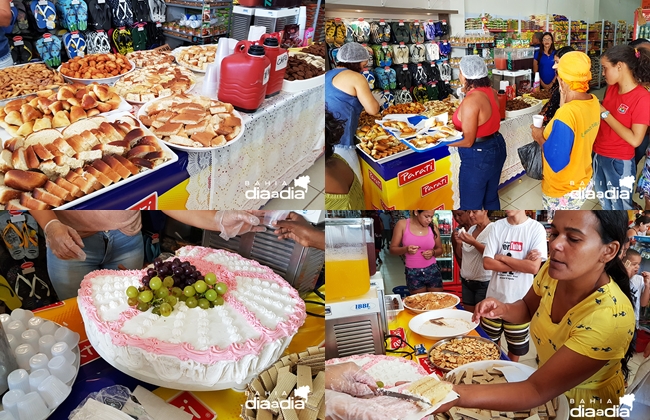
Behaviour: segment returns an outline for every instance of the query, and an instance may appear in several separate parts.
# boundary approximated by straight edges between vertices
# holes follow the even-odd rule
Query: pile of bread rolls
[[[24,137],[40,130],[66,127],[79,120],[118,109],[121,102],[121,98],[114,89],[106,85],[92,84],[88,85],[78,84],[61,86],[57,92],[50,90],[39,91],[34,95],[8,102],[0,111],[0,127],[4,128],[10,135]]]
[[[38,210],[51,209],[155,167],[170,158],[161,148],[157,138],[147,133],[134,118],[127,116],[119,117],[109,123],[105,117],[99,116],[73,123],[64,130],[47,129],[36,132],[25,138],[19,137],[6,141],[0,155],[0,208],[10,210]]]

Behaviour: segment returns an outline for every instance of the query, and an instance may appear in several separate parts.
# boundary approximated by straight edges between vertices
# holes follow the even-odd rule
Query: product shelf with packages
[[[165,2],[167,6],[167,15],[166,20],[162,25],[164,34],[175,46],[179,44],[178,41],[185,41],[192,44],[209,44],[218,42],[218,38],[229,34],[232,16],[232,1],[193,1],[171,0]]]
[[[325,333],[323,320],[305,313],[323,314],[323,306],[304,302],[292,287],[269,268],[235,254],[209,248],[187,247],[177,251],[176,256],[139,271],[96,271],[85,277],[79,296],[36,312],[37,317],[63,324],[78,334],[81,366],[69,396],[58,408],[52,418],[66,418],[83,403],[89,394],[117,384],[134,393],[139,386],[163,399],[151,405],[156,398],[138,398],[145,411],[155,406],[162,418],[190,419],[196,416],[202,419],[233,418],[257,412],[275,419],[281,414],[301,416],[318,414],[324,392],[324,355],[321,347]],[[316,302],[320,300],[314,293],[304,296],[304,300]],[[112,291],[107,294],[108,286],[99,285],[109,281]],[[221,326],[216,334],[211,327]],[[197,328],[185,328],[181,325],[193,325]],[[185,412],[166,406],[165,402]],[[270,305],[271,300],[283,305]]]

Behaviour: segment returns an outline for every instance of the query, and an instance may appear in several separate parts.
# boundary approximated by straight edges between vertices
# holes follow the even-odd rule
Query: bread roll
[[[32,193],[33,197],[38,200],[47,204],[53,207],[58,207],[64,204],[64,200],[49,192],[42,188],[36,188]],[[50,182],[52,181],[47,181]]]
[[[5,177],[5,185],[12,188],[22,191],[31,191],[38,187],[42,187],[48,180],[47,176],[41,172],[12,169],[6,172]]]
[[[29,193],[23,192],[20,197],[19,201],[21,205],[32,210],[46,210],[51,208],[51,206],[41,201],[36,199]]]
[[[72,201],[74,197],[73,197],[69,191],[51,181],[47,181],[45,185],[44,184],[44,189],[51,194],[57,197],[66,202],[68,201]]]

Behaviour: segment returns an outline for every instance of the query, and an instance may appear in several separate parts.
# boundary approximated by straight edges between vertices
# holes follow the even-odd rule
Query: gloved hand
[[[414,403],[407,401],[385,396],[379,396],[371,398],[357,398],[347,394],[341,393],[326,389],[325,397],[326,411],[326,418],[333,420],[396,420],[421,411]]]
[[[217,211],[214,218],[216,225],[216,230],[220,231],[220,235],[224,240],[228,240],[233,237],[249,232],[262,232],[266,231],[266,228],[262,226],[257,226],[260,224],[260,220],[257,216],[245,211],[228,210],[226,211]]]
[[[53,254],[58,258],[62,260],[74,260],[85,261],[86,255],[82,249],[84,246],[83,242],[76,230],[71,227],[64,224],[58,220],[54,219],[46,224],[44,231],[46,238],[46,246],[50,248]]]
[[[355,363],[350,362],[326,366],[326,382],[325,387],[334,391],[341,392],[355,396],[360,396],[374,394],[377,388],[376,380]]]

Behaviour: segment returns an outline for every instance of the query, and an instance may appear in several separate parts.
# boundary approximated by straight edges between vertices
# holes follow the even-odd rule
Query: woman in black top
[[[551,89],[551,98],[543,108],[541,113],[544,117],[544,126],[546,126],[553,118],[556,112],[560,106],[560,96],[559,83],[554,83]],[[560,58],[565,54],[569,52],[575,51],[573,47],[567,46],[560,49],[556,52],[555,59],[555,67],[559,62]]]

